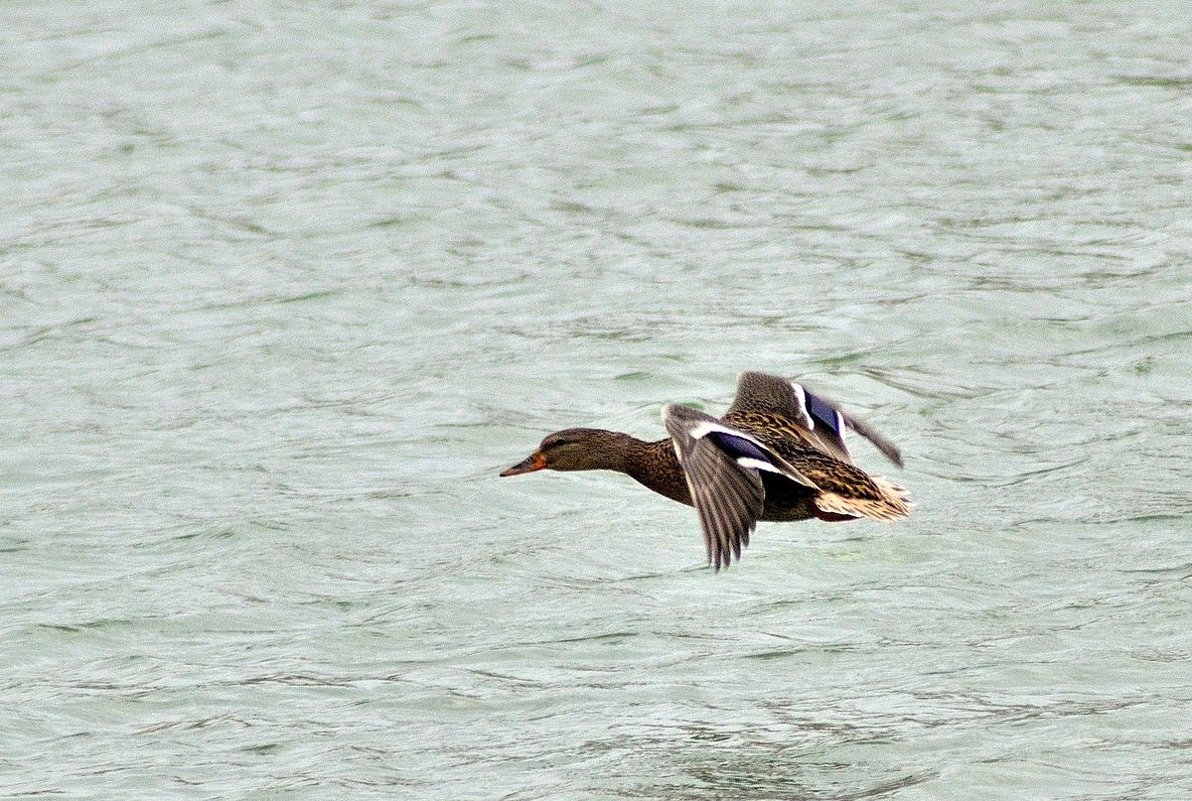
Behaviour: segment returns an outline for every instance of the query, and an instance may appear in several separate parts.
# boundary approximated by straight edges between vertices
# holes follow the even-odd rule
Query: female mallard
[[[764,373],[744,372],[739,378],[735,402],[720,419],[686,406],[668,405],[661,414],[670,438],[647,443],[620,432],[583,428],[567,429],[548,435],[530,457],[499,474],[509,476],[545,469],[569,471],[604,469],[624,472],[653,491],[696,508],[705,537],[709,562],[717,569],[728,566],[733,556],[738,559],[758,521],[792,521],[813,518],[836,522],[864,517],[888,522],[909,515],[909,499],[904,489],[880,477],[872,477],[855,466],[843,437],[846,426],[868,439],[894,464],[903,465],[899,451],[866,424],[797,383]]]

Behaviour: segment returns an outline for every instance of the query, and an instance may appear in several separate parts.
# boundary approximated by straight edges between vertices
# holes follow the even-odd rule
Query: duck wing
[[[662,419],[670,435],[704,533],[709,562],[718,570],[729,565],[734,556],[739,560],[765,504],[765,490],[758,471],[775,473],[814,489],[816,485],[771,448],[752,436],[700,411],[680,405],[670,405],[663,409]]]
[[[902,459],[898,449],[863,420],[845,412],[838,404],[812,392],[802,385],[781,377],[758,372],[744,372],[739,377],[736,398],[724,417],[731,421],[734,416],[746,417],[755,413],[776,415],[789,422],[794,433],[814,447],[838,460],[850,465],[854,463],[845,439],[845,428],[851,428],[874,444],[884,455],[898,466],[902,466]]]

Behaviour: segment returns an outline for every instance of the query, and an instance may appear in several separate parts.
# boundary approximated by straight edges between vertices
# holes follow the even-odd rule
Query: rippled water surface
[[[1186,799],[1192,796],[1192,467],[1192,132],[1192,25],[1169,4],[1012,2],[1003,4],[263,3],[7,3],[0,10],[0,196],[1,476],[0,795],[44,798],[755,799]],[[659,407],[673,401],[723,409],[744,367],[798,376],[848,403],[904,448],[903,472],[857,444],[860,462],[910,487],[918,507],[904,524],[762,524],[742,562],[717,575],[707,568],[695,513],[606,472],[496,477],[553,429],[585,424],[660,438]]]

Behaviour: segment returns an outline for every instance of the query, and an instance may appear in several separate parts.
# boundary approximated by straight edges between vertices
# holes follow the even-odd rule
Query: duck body
[[[646,487],[665,497],[688,506],[695,505],[682,467],[675,450],[673,440],[669,438],[653,441],[643,441],[629,436],[626,469],[620,470]],[[757,519],[763,522],[791,522],[818,517],[811,501],[814,492],[793,482],[762,476],[766,491],[762,513]]]
[[[863,518],[891,521],[910,514],[906,491],[882,478],[870,476],[855,465],[843,437],[848,427],[870,440],[890,459],[901,466],[899,450],[861,421],[797,383],[764,373],[747,372],[740,375],[735,402],[720,419],[687,406],[669,405],[661,413],[670,437],[647,442],[623,433],[589,428],[565,429],[546,436],[533,455],[500,473],[505,477],[545,469],[570,471],[603,469],[623,472],[664,497],[696,508],[704,534],[709,560],[717,570],[739,557],[758,521],[787,522],[816,518],[834,522]]]

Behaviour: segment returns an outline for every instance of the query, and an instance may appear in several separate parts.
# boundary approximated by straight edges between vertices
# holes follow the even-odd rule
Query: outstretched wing
[[[709,562],[718,570],[729,565],[734,555],[738,560],[764,508],[765,494],[759,471],[768,471],[815,489],[815,484],[771,449],[753,437],[724,424],[713,417],[688,407],[672,405],[662,411],[663,422],[670,434],[704,533]]]
[[[743,414],[758,412],[780,415],[793,423],[797,431],[810,445],[849,465],[854,463],[845,439],[845,428],[850,428],[873,443],[884,455],[897,465],[903,465],[899,450],[864,421],[843,411],[836,403],[812,392],[802,385],[784,378],[757,372],[744,372],[739,377],[736,399],[724,417],[731,419],[734,413]]]

